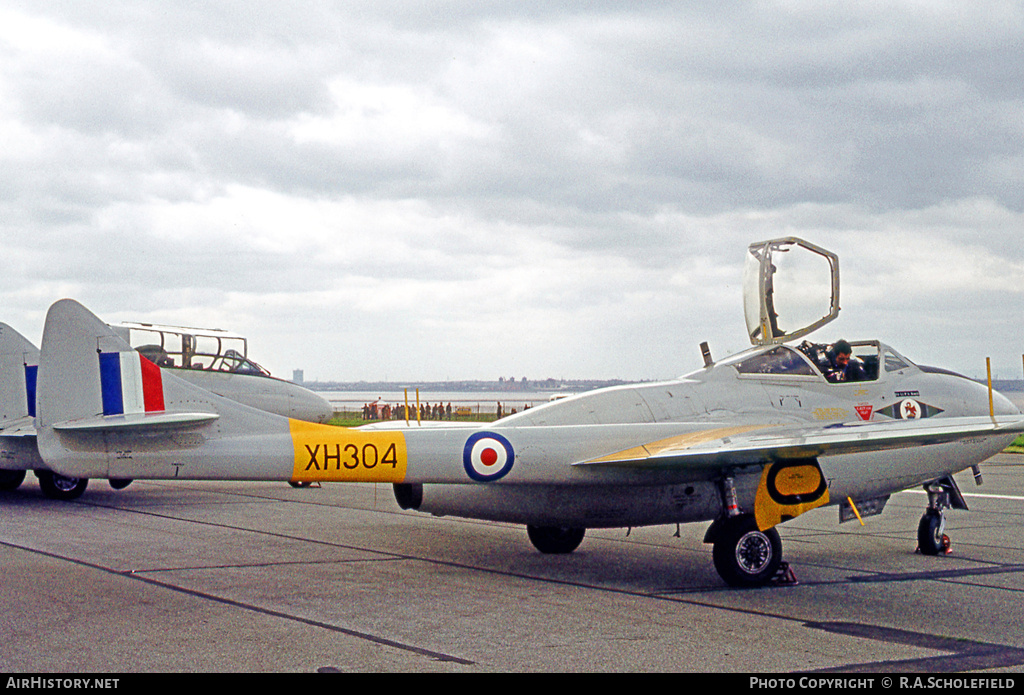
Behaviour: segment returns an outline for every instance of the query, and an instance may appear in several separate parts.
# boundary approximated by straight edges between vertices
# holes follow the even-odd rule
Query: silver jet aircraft
[[[333,414],[333,408],[327,400],[300,386],[274,377],[246,357],[246,342],[244,338],[221,331],[156,326],[149,324],[133,324],[112,327],[114,331],[127,341],[131,338],[148,338],[151,342],[138,348],[141,353],[150,357],[164,369],[176,369],[175,373],[208,390],[235,401],[286,417],[313,422],[326,422]],[[14,490],[22,483],[28,470],[33,470],[45,495],[55,499],[71,500],[81,496],[88,484],[88,478],[62,475],[50,469],[38,454],[34,424],[36,383],[40,351],[27,339],[7,324],[0,323],[0,490]],[[132,479],[111,477],[108,482],[116,489],[124,489]]]
[[[839,505],[841,520],[879,513],[891,493],[923,484],[930,499],[917,531],[922,552],[940,554],[948,541],[943,531],[945,509],[966,506],[951,475],[990,458],[1024,430],[1024,416],[1007,399],[960,375],[916,364],[878,340],[852,342],[849,355],[837,355],[834,346],[798,341],[838,313],[838,261],[833,254],[793,237],[751,245],[745,276],[748,328],[754,348],[716,363],[705,348],[705,368],[675,380],[599,390],[556,401],[486,425],[465,427],[338,428],[285,418],[234,403],[149,366],[103,322],[73,300],[60,300],[49,310],[41,349],[36,420],[40,455],[50,468],[68,476],[119,478],[283,480],[392,483],[400,507],[434,514],[523,523],[533,544],[544,553],[572,553],[588,529],[712,521],[706,535],[718,574],[732,586],[758,586],[770,582],[783,568],[778,524],[822,505]],[[806,299],[816,294],[827,296],[823,313]],[[804,315],[809,320],[792,324],[790,315]]]

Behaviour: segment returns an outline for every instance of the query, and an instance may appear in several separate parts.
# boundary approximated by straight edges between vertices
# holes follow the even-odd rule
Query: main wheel
[[[86,489],[88,482],[88,478],[77,478],[64,476],[45,470],[35,471],[42,491],[48,498],[62,500],[73,500],[80,496]]]
[[[585,534],[585,528],[542,526],[527,526],[527,533],[530,540],[537,550],[546,554],[565,554],[573,552],[581,543]]]
[[[918,528],[918,546],[922,554],[934,556],[948,552],[950,545],[950,538],[943,533],[944,527],[944,519],[941,513],[932,509],[928,509],[920,520]]]
[[[121,490],[125,488],[133,482],[133,479],[121,478],[110,478],[108,482],[111,487],[116,490]]]
[[[18,488],[24,480],[26,472],[23,470],[0,470],[0,490],[5,491],[12,491]]]
[[[759,530],[752,515],[742,515],[722,521],[723,525],[714,542],[713,549],[713,559],[716,569],[720,575],[729,585],[737,587],[754,587],[766,585],[778,572],[782,559],[781,540],[777,530],[773,528],[763,531]]]

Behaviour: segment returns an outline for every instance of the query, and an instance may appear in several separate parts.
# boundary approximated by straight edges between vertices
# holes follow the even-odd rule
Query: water
[[[504,414],[509,414],[514,407],[519,412],[526,406],[533,407],[547,402],[554,397],[572,395],[570,391],[428,391],[421,390],[419,394],[419,403],[432,405],[439,402],[445,405],[451,403],[454,410],[461,408],[469,408],[472,414],[496,415],[497,404],[501,402]],[[322,391],[317,393],[332,403],[336,412],[361,413],[364,405],[377,402],[379,407],[386,403],[394,407],[405,403],[405,394],[401,391]],[[1024,391],[1010,391],[1002,393],[1024,413]],[[411,407],[416,405],[416,390],[411,388],[408,392],[408,401]]]
[[[527,406],[532,407],[548,402],[555,393],[559,396],[572,395],[569,391],[428,391],[420,390],[419,395],[419,403],[433,405],[440,402],[444,405],[451,403],[453,411],[468,408],[472,414],[496,415],[497,403],[501,403],[504,414],[509,414],[512,410],[521,411]],[[332,403],[336,412],[361,413],[364,405],[376,402],[379,407],[389,403],[393,408],[406,402],[406,393],[402,391],[319,391],[318,394]],[[417,400],[416,389],[408,389],[408,402],[411,407],[415,407]]]
[[[1024,412],[1024,392],[1002,392],[1009,400],[1023,412]]]

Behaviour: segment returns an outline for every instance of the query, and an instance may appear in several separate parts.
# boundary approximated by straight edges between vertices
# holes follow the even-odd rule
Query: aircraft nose
[[[297,398],[292,400],[291,415],[295,419],[324,424],[334,417],[334,410],[332,404],[325,399],[315,394],[311,393],[300,399]]]
[[[1004,411],[1008,414],[1020,414],[1024,412],[1018,404],[1003,394],[993,391],[993,404],[996,414],[1000,414]],[[1024,396],[1022,394],[1020,402],[1024,402]]]
[[[334,417],[334,411],[333,406],[328,403],[326,408],[321,410],[321,418],[318,422],[326,423]]]
[[[959,399],[962,405],[964,415],[989,415],[990,410],[989,401],[990,394],[987,384],[982,380],[971,379],[967,377],[950,373],[942,374],[938,375],[948,389],[948,393],[952,396],[951,406],[955,412],[956,408],[952,403]],[[1014,416],[1019,415],[1023,412],[1014,402],[994,388],[991,392],[991,406],[992,414],[999,416]],[[1024,404],[1024,394],[1020,401]]]
[[[1019,415],[1022,411],[1014,402],[1001,393],[993,389],[992,392],[992,410],[994,415]],[[988,391],[987,386],[984,386],[984,397],[985,401],[984,405],[986,410],[988,409]]]

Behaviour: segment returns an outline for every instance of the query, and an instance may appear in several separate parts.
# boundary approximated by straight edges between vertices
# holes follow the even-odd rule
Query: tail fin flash
[[[165,410],[162,378],[160,369],[144,356],[136,352],[99,352],[99,361],[103,412],[104,416],[140,413],[161,412]]]

